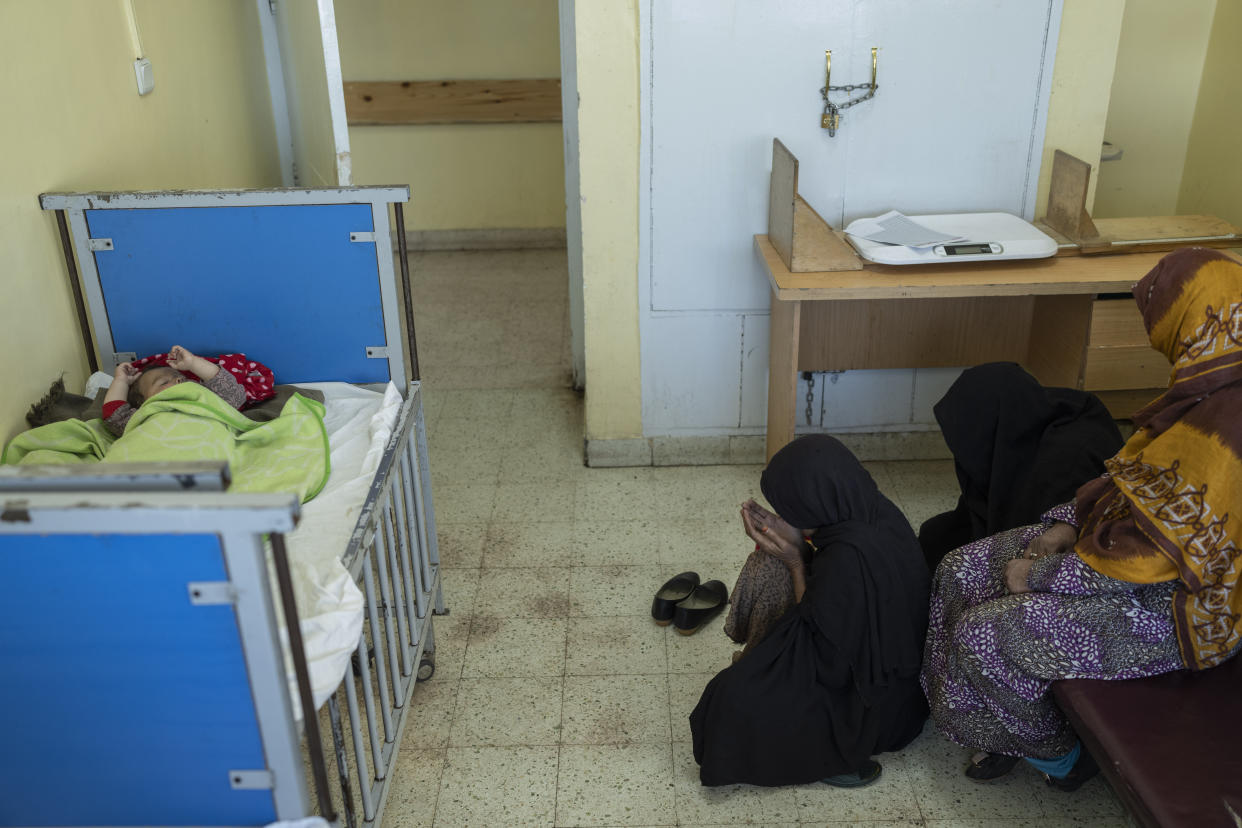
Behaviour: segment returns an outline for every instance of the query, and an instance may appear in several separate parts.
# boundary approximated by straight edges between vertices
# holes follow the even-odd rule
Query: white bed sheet
[[[364,597],[339,559],[347,546],[404,400],[391,382],[382,394],[345,383],[303,383],[299,386],[319,390],[325,394],[325,425],[329,436],[331,475],[322,492],[303,506],[300,524],[287,538],[297,604],[316,709],[334,692],[348,668],[363,628]],[[296,684],[282,620],[282,636],[292,697],[298,710]]]
[[[363,627],[364,597],[339,559],[351,535],[404,400],[391,382],[382,393],[345,383],[299,383],[300,386],[324,393],[325,425],[329,438],[331,473],[323,491],[303,505],[299,526],[286,537],[294,589],[316,710],[335,691],[349,666]],[[300,719],[300,704],[280,601],[275,599],[276,610],[281,619],[281,639],[285,654],[285,666],[296,716]],[[97,371],[87,382],[85,394],[91,397],[111,383],[111,375]],[[269,574],[275,590],[275,577],[269,559]]]

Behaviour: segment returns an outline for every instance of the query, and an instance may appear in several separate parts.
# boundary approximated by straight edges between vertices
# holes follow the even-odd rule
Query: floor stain
[[[495,616],[477,615],[472,619],[469,640],[471,644],[483,643],[492,639],[500,632],[502,619]]]
[[[564,618],[569,614],[570,604],[568,595],[557,593],[538,596],[534,596],[526,602],[528,609],[535,618]]]

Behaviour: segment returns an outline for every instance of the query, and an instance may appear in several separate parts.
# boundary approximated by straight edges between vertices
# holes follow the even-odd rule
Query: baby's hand
[[[185,371],[191,370],[191,365],[196,356],[193,353],[179,345],[173,345],[168,352],[168,364],[175,369]]]
[[[130,362],[122,362],[117,365],[114,371],[114,381],[118,381],[127,384],[131,384],[137,379],[141,372]]]

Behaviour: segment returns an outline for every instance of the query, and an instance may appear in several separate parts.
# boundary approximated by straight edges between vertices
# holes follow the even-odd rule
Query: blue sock
[[[1072,769],[1076,763],[1081,753],[1081,742],[1076,742],[1073,748],[1062,756],[1050,759],[1041,759],[1025,756],[1025,760],[1039,770],[1054,778],[1064,778]]]

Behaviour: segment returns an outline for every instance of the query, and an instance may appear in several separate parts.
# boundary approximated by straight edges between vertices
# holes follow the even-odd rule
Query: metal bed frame
[[[408,189],[364,187],[314,191],[286,190],[213,192],[50,194],[40,197],[44,208],[56,210],[72,286],[91,366],[110,368],[129,356],[111,319],[95,256],[115,250],[111,240],[91,239],[89,211],[280,205],[371,204],[374,229],[349,233],[349,242],[374,242],[383,335],[391,345],[403,339],[409,348],[367,344],[365,358],[387,364],[386,374],[404,390],[404,403],[341,561],[365,595],[364,629],[354,651],[353,666],[322,711],[315,712],[282,536],[295,525],[300,507],[288,496],[229,494],[227,468],[204,468],[202,464],[113,465],[73,470],[44,467],[0,468],[0,550],[22,559],[24,545],[51,534],[71,538],[127,537],[138,534],[205,535],[218,538],[228,581],[188,587],[191,604],[204,595],[234,611],[264,767],[228,769],[228,788],[215,785],[213,797],[244,790],[253,806],[244,817],[180,814],[181,823],[167,813],[152,814],[137,805],[149,791],[138,782],[109,791],[136,808],[106,824],[262,825],[271,820],[320,815],[336,826],[380,827],[416,681],[434,673],[434,615],[448,614],[443,601],[401,207]],[[284,674],[273,594],[279,596],[295,667],[304,732],[294,729],[294,706]],[[395,207],[406,330],[402,337],[388,229],[387,203]],[[57,821],[10,821],[0,804],[0,825],[104,825],[94,812],[71,812]],[[74,658],[72,627],[54,643],[56,651]],[[270,586],[262,555],[271,554],[277,578],[276,590]],[[279,381],[361,378],[296,376],[283,380],[281,366],[272,364]],[[264,353],[251,339],[227,345]],[[159,747],[177,754],[178,740],[171,735]],[[185,782],[188,788],[213,783],[196,777]],[[0,651],[24,646],[5,637]],[[137,674],[148,675],[154,667],[146,661]],[[0,802],[10,793],[0,780]],[[147,522],[134,529],[135,514]]]
[[[365,592],[366,610],[363,633],[356,648],[354,669],[327,704],[337,775],[336,801],[340,803],[342,826],[379,826],[407,719],[407,712],[416,681],[429,679],[435,673],[433,616],[447,614],[442,594],[425,432],[419,391],[416,385],[403,407],[342,561]],[[350,738],[344,739],[339,697],[345,695]],[[351,794],[350,767],[359,783],[356,797]],[[334,810],[321,801],[322,814]]]
[[[227,494],[191,484],[189,492],[174,490],[191,475],[178,470],[146,477],[164,491],[105,491],[98,481],[57,477],[51,488],[33,466],[6,477],[0,521],[0,557],[28,591],[44,591],[61,598],[50,602],[64,624],[49,624],[21,593],[3,604],[6,635],[0,644],[7,666],[4,721],[9,749],[0,761],[0,823],[7,825],[245,825],[294,816],[308,808],[307,788],[265,560],[263,538],[292,530],[300,509],[294,495]],[[69,576],[51,567],[65,561],[73,566]],[[124,564],[143,566],[147,572],[119,571]],[[210,689],[195,694],[195,683]]]

